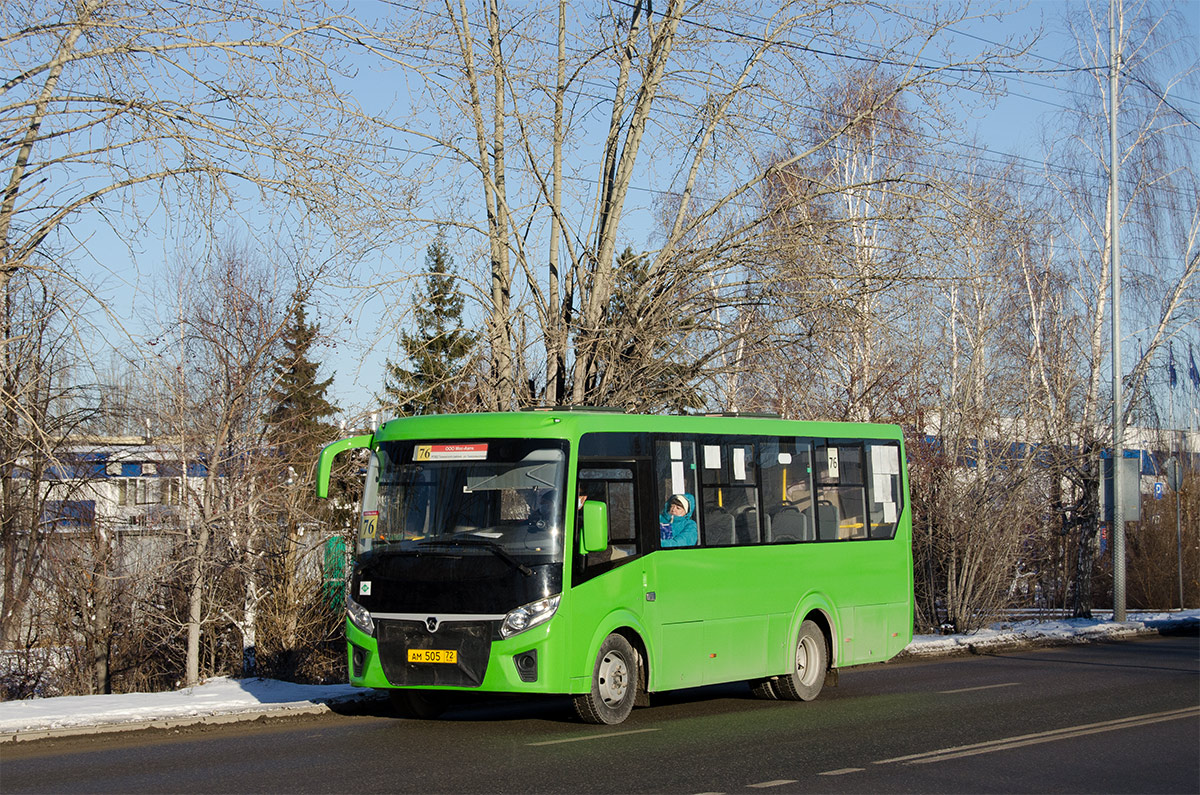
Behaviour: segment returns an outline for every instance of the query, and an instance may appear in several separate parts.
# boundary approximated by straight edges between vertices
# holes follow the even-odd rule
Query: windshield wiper
[[[519,571],[525,576],[533,575],[533,570],[512,555],[500,545],[488,539],[477,537],[470,537],[466,538],[456,537],[457,538],[443,540],[437,539],[430,539],[418,543],[420,547],[432,546],[469,546],[485,548],[508,563]]]

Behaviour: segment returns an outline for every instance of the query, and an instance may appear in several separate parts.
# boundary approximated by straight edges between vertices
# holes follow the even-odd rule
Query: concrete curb
[[[13,730],[0,730],[0,744],[55,738],[62,738],[151,729],[169,729],[208,725],[219,725],[256,720],[260,718],[282,718],[325,714],[333,711],[333,705],[349,706],[379,700],[379,696],[370,690],[361,695],[335,699],[325,702],[304,701],[270,705],[252,706],[224,711],[174,717],[168,716],[138,720],[114,721],[83,725],[41,728],[24,728]]]

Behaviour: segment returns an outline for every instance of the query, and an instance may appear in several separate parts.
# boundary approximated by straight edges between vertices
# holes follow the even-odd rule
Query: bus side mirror
[[[367,434],[340,440],[325,446],[319,454],[316,487],[316,496],[321,499],[328,498],[329,485],[333,460],[340,453],[350,449],[369,448],[374,435]]]
[[[606,503],[589,500],[583,504],[583,518],[582,553],[600,552],[608,548],[608,531],[607,508]]]

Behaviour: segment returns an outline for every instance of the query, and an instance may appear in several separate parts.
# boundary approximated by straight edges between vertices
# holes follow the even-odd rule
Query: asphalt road
[[[840,684],[809,704],[757,701],[741,684],[667,693],[617,727],[594,727],[573,721],[566,700],[467,702],[431,723],[396,719],[380,714],[335,715],[169,731],[154,731],[10,744],[0,748],[0,792],[570,792],[1200,792],[1200,641],[1192,635],[887,665],[843,672]]]

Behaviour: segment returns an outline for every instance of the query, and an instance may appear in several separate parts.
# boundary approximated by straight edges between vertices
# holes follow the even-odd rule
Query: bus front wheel
[[[811,620],[805,620],[799,630],[795,649],[794,660],[790,674],[784,674],[775,679],[772,687],[777,697],[783,700],[802,701],[810,701],[816,698],[821,690],[825,679],[828,657],[827,649],[824,635],[818,625]]]
[[[623,636],[614,633],[608,636],[599,649],[593,669],[590,692],[574,696],[573,700],[576,713],[584,722],[598,724],[619,724],[627,718],[633,707],[637,694],[639,678],[638,657],[631,644]]]

